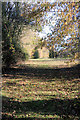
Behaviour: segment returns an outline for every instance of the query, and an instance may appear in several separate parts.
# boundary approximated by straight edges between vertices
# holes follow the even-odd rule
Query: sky
[[[61,7],[62,6],[59,7],[58,5],[54,6],[56,7],[47,12],[47,14],[45,14],[43,19],[44,19],[45,22],[47,19],[47,24],[45,23],[46,24],[42,24],[42,31],[40,32],[38,32],[39,37],[45,39],[43,38],[47,37],[48,34],[52,34],[52,30],[53,32],[56,25],[58,22],[58,20],[61,18],[57,15],[59,14],[58,9],[61,9],[63,11],[66,6],[66,4],[64,5]],[[72,37],[69,35],[67,36],[66,36],[63,38],[65,42],[66,44],[67,42],[67,40]],[[46,1],[52,3],[56,1],[57,0],[41,0],[40,3],[41,1],[45,2]],[[40,0],[29,0],[29,3],[33,2],[34,3],[38,3],[36,2]],[[58,13],[57,14],[57,12],[58,12]]]
[[[45,37],[46,39],[48,34],[52,34],[52,29],[53,31],[55,27],[58,22],[56,21],[60,19],[60,18],[57,13],[59,7],[62,11],[63,11],[65,7],[66,6],[60,7],[56,6],[55,8],[55,12],[54,9],[50,10],[54,12],[47,12],[47,15],[45,15],[44,20],[47,20],[48,22],[48,24],[43,25],[43,28],[41,32],[39,32],[39,37],[44,39]],[[61,44],[68,43],[72,41],[67,40],[71,38],[70,33],[69,35],[64,37],[63,39],[64,43],[61,42]],[[65,50],[66,48],[58,46],[58,44],[55,45],[57,45],[56,49],[60,50],[64,48]]]
[[[38,1],[43,2],[48,2],[52,3],[57,1],[55,0],[28,0],[28,2],[29,3],[34,2],[32,3],[37,3]],[[26,2],[27,0],[25,0]],[[23,0],[23,1],[24,1],[24,0]]]
[[[43,36],[43,38],[47,36],[47,34],[51,34],[53,29],[54,29],[56,24],[57,24],[57,21],[61,18],[57,15],[59,14],[58,9],[61,9],[63,11],[65,7],[66,6],[61,7],[60,5],[60,7],[57,5],[49,11],[47,13],[44,18],[44,20],[47,20],[49,22],[47,24],[42,26],[43,28],[41,32],[39,33],[39,37],[42,38]],[[53,0],[50,1],[53,2]]]
[[[54,29],[58,19],[60,18],[57,16],[57,11],[58,9],[56,5],[55,10],[54,12],[54,9],[51,9],[51,11],[48,11],[44,18],[44,20],[47,20],[49,22],[47,24],[43,25],[43,29],[42,30],[39,34],[39,37],[42,38],[43,36],[43,38],[47,36],[47,34],[51,34],[53,29]]]

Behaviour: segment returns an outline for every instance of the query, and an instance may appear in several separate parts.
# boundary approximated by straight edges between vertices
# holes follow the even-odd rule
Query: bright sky
[[[58,17],[57,18],[57,14],[55,15],[54,16],[54,12],[48,12],[46,16],[43,18],[49,22],[43,26],[43,30],[39,33],[39,35],[42,39],[42,37],[46,37],[48,33],[51,34],[53,29],[54,29],[55,24],[56,25]],[[51,19],[51,17],[52,17],[52,18]]]
[[[49,22],[47,24],[42,26],[43,28],[41,32],[39,32],[39,37],[42,38],[43,36],[43,38],[47,36],[47,34],[51,34],[52,32],[52,30],[54,30],[56,24],[58,19],[60,19],[60,18],[57,13],[59,8],[60,9],[63,11],[65,7],[66,6],[60,7],[57,5],[58,6],[54,6],[56,7],[50,10],[53,12],[47,12],[47,15],[45,15],[44,20],[47,20]],[[66,41],[70,36],[67,36],[63,39]],[[50,0],[52,1],[54,0]]]
[[[47,12],[47,13],[44,18],[44,20],[47,20],[49,22],[47,24],[43,26],[43,28],[42,32],[39,33],[39,37],[42,37],[40,38],[44,37],[43,38],[46,37],[48,33],[51,34],[52,32],[52,30],[54,30],[56,24],[58,19],[60,19],[60,16],[59,18],[57,11],[58,13],[58,9],[61,9],[63,11],[64,10],[64,6],[62,7],[58,7],[60,6],[56,5],[55,8],[51,9],[51,11]],[[50,0],[50,2],[56,1],[54,0]]]
[[[50,2],[51,3],[56,2],[56,0],[40,0],[41,3],[42,2]],[[32,3],[31,2],[35,3],[39,2],[39,0],[29,0],[28,3]],[[28,0],[24,0],[26,1]]]

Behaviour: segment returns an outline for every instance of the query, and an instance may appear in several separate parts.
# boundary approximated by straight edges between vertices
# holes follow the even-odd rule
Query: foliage
[[[3,2],[2,5],[2,31],[3,47],[2,46],[3,54],[3,65],[8,66],[12,64],[17,62],[17,60],[21,58],[21,59],[25,59],[25,53],[23,53],[21,46],[20,40],[18,39],[20,39],[20,35],[24,26],[23,27],[24,23],[26,25],[30,23],[31,21],[35,21],[35,25],[37,29],[38,28],[37,23],[38,21],[37,20],[38,16],[40,18],[42,16],[42,12],[47,10],[48,3],[47,5],[46,3],[44,4],[38,3],[38,5],[36,4],[30,4],[22,2],[23,3],[17,2]],[[40,24],[38,24],[39,26],[40,28]],[[36,54],[39,52],[34,53]]]
[[[49,49],[53,49],[53,51],[59,51],[59,48],[62,48],[63,51],[68,51],[78,53],[79,51],[79,44],[78,46],[79,40],[79,35],[78,31],[79,25],[78,26],[79,16],[79,6],[77,2],[67,3],[61,3],[39,2],[33,4],[26,2],[28,3],[21,2],[23,3],[16,2],[10,3],[12,2],[3,2],[2,5],[2,32],[3,46],[2,51],[3,49],[3,64],[7,65],[8,66],[11,64],[16,62],[17,58],[25,58],[25,54],[22,52],[19,39],[23,26],[23,24],[27,25],[28,24],[34,25],[36,30],[39,32],[41,32],[45,26],[49,24],[50,28],[52,32],[51,34],[47,34],[47,35],[44,39],[46,40],[46,44]],[[56,22],[54,26],[54,22],[51,22],[52,19],[53,21],[53,17],[49,18],[50,20],[48,21],[47,17],[44,16],[47,16],[51,10],[52,10],[56,11],[53,13],[56,14]],[[65,40],[67,36],[71,36],[72,37],[68,40],[67,44],[65,44]],[[56,48],[56,43],[59,46],[57,47]],[[42,41],[41,44],[43,44]],[[57,11],[54,10],[56,9]]]
[[[32,52],[32,58],[35,59],[39,58],[39,53],[36,47]]]
[[[50,49],[49,52],[49,58],[57,58],[59,56],[58,53],[53,51],[53,49]]]
[[[20,15],[20,3],[16,2],[12,3],[8,2],[3,2],[2,5],[2,34],[3,48],[2,46],[3,54],[3,65],[8,66],[8,67],[12,64],[17,62],[17,60],[21,58],[24,59],[25,59],[25,54],[22,50],[21,45],[19,38],[23,28],[23,24],[22,19]]]
[[[80,51],[79,48],[79,23],[78,25],[79,19],[79,6],[78,2],[69,2],[71,3],[67,2],[68,3],[64,2],[59,2],[57,3],[53,4],[53,5],[49,10],[46,14],[45,12],[44,18],[45,18],[42,24],[43,28],[45,29],[46,25],[50,30],[49,33],[45,34],[45,37],[44,38],[47,42],[46,43],[49,49],[50,47],[55,51],[59,51],[62,50],[63,52],[67,51],[65,52],[71,52],[72,56],[75,58],[75,55],[73,56],[73,52],[78,53]],[[51,16],[48,14],[52,14],[52,16]],[[50,7],[52,5],[51,3]]]

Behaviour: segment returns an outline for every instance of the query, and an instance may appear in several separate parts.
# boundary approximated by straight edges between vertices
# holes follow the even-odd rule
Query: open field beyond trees
[[[43,60],[38,59],[32,60],[34,59],[26,61],[17,63],[14,67],[13,65],[12,67],[7,69],[3,69],[3,75],[2,94],[3,103],[2,112],[3,120],[13,120],[17,119],[36,120],[62,120],[79,120],[80,118],[80,102],[79,89],[80,81],[79,74],[80,70],[79,69],[80,65],[78,64],[74,64],[70,63],[69,66],[66,62],[68,61],[63,59],[62,60],[58,59],[41,59]]]

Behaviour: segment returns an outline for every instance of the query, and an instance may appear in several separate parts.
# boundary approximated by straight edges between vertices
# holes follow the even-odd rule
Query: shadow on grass
[[[26,113],[32,112],[38,114],[38,113],[42,115],[56,115],[60,116],[61,120],[68,120],[69,116],[73,116],[73,117],[77,116],[79,119],[80,117],[79,113],[80,109],[80,99],[70,99],[72,100],[67,99],[63,100],[59,99],[53,99],[55,98],[48,100],[41,100],[25,102],[14,101],[13,98],[4,97],[3,95],[3,102],[2,111],[4,114],[2,119],[5,120],[15,120],[15,114],[28,114]],[[39,68],[34,68],[26,66],[17,66],[14,68],[3,69],[3,77],[7,77],[11,79],[17,78],[21,78],[25,79],[25,77],[29,79],[34,78],[39,78],[40,81],[41,79],[45,81],[46,80],[50,82],[51,79],[55,78],[60,79],[62,78],[66,80],[72,80],[74,77],[75,79],[79,78],[80,69],[80,63],[79,65],[69,68],[55,68],[51,69]],[[47,119],[41,118],[32,118],[28,116],[27,118],[23,117],[20,119],[25,120],[23,119],[30,120],[47,120]],[[5,113],[13,113],[13,115],[9,116],[6,114]],[[17,83],[15,82],[13,83],[6,83],[9,84],[14,85]],[[55,119],[53,117],[53,120],[58,120],[57,118]],[[17,112],[14,113],[14,112],[14,110]],[[49,117],[48,120],[50,120],[50,118]],[[70,119],[73,120],[73,119],[74,118]],[[76,80],[75,82],[77,82]],[[77,118],[76,120],[78,120]]]
[[[13,99],[6,97],[3,96],[2,99],[3,97],[3,101],[2,112],[4,113],[3,115],[3,119],[6,119],[7,120],[8,116],[10,119],[10,117],[15,118],[15,114],[28,114],[26,113],[33,112],[38,113],[42,115],[54,115],[52,116],[57,115],[61,117],[59,118],[63,118],[68,119],[70,115],[71,116],[72,116],[80,118],[80,99],[75,99],[77,98],[73,99],[69,100],[69,99],[62,100],[60,99],[56,99],[44,100],[32,101],[26,102],[22,102],[14,101]],[[13,116],[9,116],[5,114],[6,112],[9,113],[14,113]],[[29,119],[31,118],[29,117],[25,117]],[[14,112],[15,109],[15,113]]]
[[[79,78],[80,68],[80,64],[77,65],[73,67],[67,68],[69,67],[63,68],[55,68],[51,69],[45,68],[35,68],[23,65],[21,66],[17,66],[13,68],[4,69],[3,67],[2,74],[3,72],[3,77],[9,77],[10,79],[19,78],[23,78],[24,80],[25,77],[29,79],[34,78],[34,77],[40,79],[45,80],[49,80],[54,78],[58,79],[56,78],[61,79],[62,79],[62,78],[66,80],[69,79],[67,80],[75,79]]]

